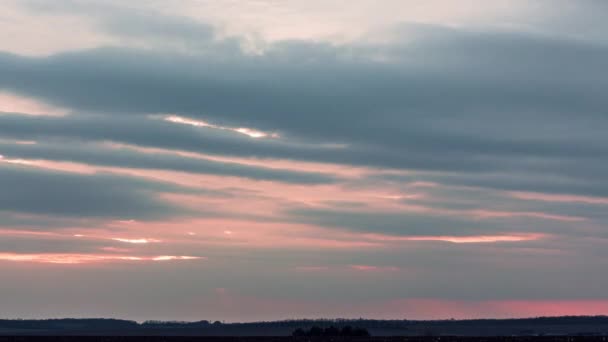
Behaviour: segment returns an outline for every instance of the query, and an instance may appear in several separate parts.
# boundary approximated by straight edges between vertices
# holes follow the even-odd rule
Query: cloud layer
[[[367,1],[357,2],[329,26],[298,26],[279,34],[267,23],[245,28],[248,12],[265,19],[252,3],[244,2],[239,10],[218,1],[216,16],[205,16],[197,3],[188,1],[170,10],[153,3],[126,5],[114,1],[63,1],[51,3],[39,1],[9,2],[10,16],[39,23],[30,28],[0,19],[0,27],[32,35],[60,19],[80,24],[84,36],[73,37],[74,46],[57,40],[43,52],[41,43],[9,41],[0,55],[0,267],[8,276],[23,280],[26,270],[39,269],[39,287],[18,291],[0,284],[0,293],[19,299],[34,291],[31,301],[58,298],[83,289],[67,281],[51,281],[55,270],[69,271],[71,280],[95,271],[100,283],[113,284],[126,279],[126,288],[139,290],[140,298],[110,300],[104,286],[94,286],[93,299],[130,317],[147,319],[144,308],[167,308],[170,318],[201,319],[216,312],[227,320],[257,318],[234,313],[250,305],[269,304],[268,318],[336,314],[318,301],[330,298],[343,308],[350,302],[373,303],[379,310],[352,309],[367,315],[386,316],[379,311],[439,318],[443,309],[453,317],[522,316],[548,309],[545,314],[581,313],[581,303],[607,300],[599,284],[606,283],[608,180],[607,100],[602,90],[608,86],[608,47],[605,32],[587,25],[605,5],[591,0],[570,4],[569,18],[580,30],[567,27],[564,13],[549,2],[539,1],[539,11],[518,0],[505,8],[489,2],[461,1],[476,6],[468,10],[433,1],[424,6],[409,1],[387,4],[388,26],[359,15]],[[293,2],[258,4],[292,19],[332,11],[331,2],[312,3],[308,13]],[[50,303],[60,315],[90,315],[81,310],[70,311],[69,301]],[[394,309],[424,300],[435,312]],[[8,302],[7,311],[20,315],[34,303]],[[410,17],[388,15],[389,8],[409,9]],[[156,280],[170,275],[175,286],[157,287]],[[351,22],[362,23],[366,31],[346,29]],[[188,303],[209,303],[203,312]],[[314,308],[301,304],[314,298]],[[239,310],[225,308],[235,302]]]

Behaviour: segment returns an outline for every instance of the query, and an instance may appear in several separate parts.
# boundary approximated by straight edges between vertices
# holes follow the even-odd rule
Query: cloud
[[[535,218],[518,216],[518,213],[505,213],[505,216],[483,218],[471,212],[454,212],[448,214],[429,208],[429,212],[401,211],[374,211],[298,208],[286,211],[286,219],[304,223],[349,230],[362,233],[385,234],[394,236],[443,237],[448,236],[457,237],[518,234],[530,232],[550,232],[554,233],[572,230],[573,222],[560,222],[540,217]]]
[[[560,217],[565,221],[576,222],[579,217],[599,221],[606,219],[605,209],[608,201],[600,197],[573,197],[547,194],[543,195],[511,193],[507,191],[497,190],[490,187],[471,187],[472,184],[458,186],[458,181],[446,181],[444,186],[436,186],[417,191],[421,195],[413,198],[405,198],[400,201],[404,204],[409,205],[415,204],[438,209],[468,212],[504,213],[519,217],[554,218],[560,221]],[[551,201],[555,195],[557,201]],[[402,190],[408,189],[406,184]]]
[[[178,186],[128,177],[109,174],[101,174],[87,175],[34,169],[29,167],[18,167],[2,164],[0,168],[0,186],[3,190],[0,194],[0,210],[42,215],[78,217],[132,219],[152,219],[187,214],[185,210],[165,202],[158,198],[158,194],[165,192],[180,192],[184,190]]]
[[[221,29],[171,10],[110,1],[31,1],[26,9],[39,18],[77,16],[106,40],[89,40],[88,48],[34,57],[0,51],[0,94],[10,103],[1,110],[27,113],[0,113],[0,224],[2,228],[0,259],[22,262],[1,264],[7,281],[0,284],[0,293],[22,290],[9,308],[29,307],[22,301],[51,299],[49,308],[82,307],[82,303],[113,304],[110,313],[177,312],[200,315],[200,289],[228,288],[225,298],[242,292],[246,298],[278,298],[389,301],[398,297],[488,301],[565,298],[569,300],[605,298],[606,218],[608,159],[606,77],[608,49],[599,30],[589,37],[550,30],[564,18],[538,18],[543,29],[509,28],[508,24],[531,23],[526,17],[490,27],[460,24],[450,13],[460,6],[412,11],[432,16],[416,24],[406,23],[389,31],[391,37],[329,43],[330,39],[263,42],[261,49],[250,49],[248,37],[227,37]],[[102,262],[123,263],[62,275],[62,283],[54,288],[56,274],[40,262]],[[182,280],[167,287],[164,261],[172,261],[170,272]],[[203,251],[211,258],[205,263],[180,262]],[[436,15],[456,20],[436,26]],[[591,13],[585,11],[575,20],[580,26]],[[62,116],[25,116],[58,111]],[[344,272],[296,272],[326,269]],[[492,305],[477,312],[499,311]],[[210,314],[223,307],[215,302]],[[488,13],[483,5],[474,14]],[[513,192],[535,192],[524,197]]]
[[[0,142],[0,153],[7,158],[38,159],[84,163],[89,165],[108,166],[127,168],[168,170],[202,174],[208,174],[239,177],[258,180],[278,181],[287,183],[316,184],[331,183],[338,180],[331,175],[318,172],[303,172],[251,166],[235,163],[217,161],[199,158],[192,158],[165,151],[149,152],[138,151],[122,147],[111,147],[107,145],[88,143],[81,143],[76,146],[72,143],[57,143],[47,142],[43,144],[24,144],[4,143]],[[70,125],[70,118],[60,120],[57,125]],[[65,138],[72,134],[67,127],[64,136],[57,136]],[[84,128],[81,132],[82,139],[86,139]],[[162,140],[158,140],[157,146],[162,146]],[[96,137],[88,136],[89,140]],[[150,132],[150,137],[154,133]]]
[[[120,255],[108,255],[100,254],[96,255],[92,254],[27,254],[5,253],[0,253],[0,261],[22,262],[35,263],[68,264],[106,263],[109,262],[133,262],[164,261],[187,260],[196,260],[201,259],[201,257],[191,256],[174,256],[170,255],[156,256],[142,256]]]
[[[300,151],[300,159],[336,159],[345,163],[367,163],[373,166],[433,169],[454,169],[523,168],[521,157],[542,159],[583,157],[594,158],[606,152],[598,141],[603,141],[601,128],[607,123],[599,114],[606,104],[603,96],[595,90],[605,86],[605,78],[600,76],[605,69],[608,52],[604,47],[573,41],[521,34],[471,32],[425,26],[413,26],[414,41],[389,47],[334,46],[301,42],[279,42],[263,55],[250,55],[237,51],[221,57],[183,55],[131,49],[101,49],[67,53],[32,60],[6,54],[0,60],[0,69],[5,76],[1,85],[12,91],[78,110],[125,116],[129,114],[172,113],[209,120],[219,125],[253,127],[263,130],[276,131],[287,137],[348,145],[348,149],[326,156],[315,151]],[[595,119],[594,128],[567,115],[571,112]],[[387,58],[387,62],[375,61],[370,50]],[[231,153],[255,153],[256,146]]]
[[[215,29],[210,25],[187,16],[171,15],[157,11],[151,6],[125,6],[121,2],[103,1],[72,1],[66,0],[52,3],[43,1],[28,0],[21,3],[21,9],[38,16],[43,15],[52,17],[71,16],[84,19],[89,25],[94,27],[114,45],[135,46],[149,48],[164,48],[203,52],[213,53],[221,46],[229,50],[238,48],[238,42],[233,42],[226,40],[212,44],[215,39]]]

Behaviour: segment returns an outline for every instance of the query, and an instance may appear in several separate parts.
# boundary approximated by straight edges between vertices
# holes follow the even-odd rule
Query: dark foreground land
[[[309,320],[293,320],[266,322],[238,323],[228,323],[204,321],[192,322],[168,322],[154,321],[139,323],[134,321],[111,319],[58,319],[36,320],[0,320],[0,342],[28,341],[32,338],[19,336],[41,336],[34,340],[53,342],[66,342],[79,341],[90,342],[105,341],[109,342],[166,341],[184,342],[191,341],[231,342],[250,341],[255,342],[270,341],[285,342],[332,341],[409,342],[476,341],[498,342],[503,341],[556,341],[572,342],[582,340],[608,341],[608,316],[569,316],[567,317],[547,317],[520,319],[435,320],[431,321],[403,320],[370,320],[366,319],[350,320],[333,319]],[[356,334],[343,334],[334,338],[335,334],[310,334],[306,336],[290,337],[297,330],[312,328],[322,331],[329,329],[354,327],[363,329],[371,334],[371,338],[360,337]],[[468,340],[465,336],[473,337]]]
[[[508,337],[478,337],[470,336],[466,337],[458,336],[424,337],[275,337],[268,336],[264,337],[249,337],[245,336],[235,337],[202,337],[174,336],[170,337],[164,336],[0,336],[0,342],[27,342],[31,341],[42,342],[587,342],[604,342],[608,341],[608,336],[530,336]]]

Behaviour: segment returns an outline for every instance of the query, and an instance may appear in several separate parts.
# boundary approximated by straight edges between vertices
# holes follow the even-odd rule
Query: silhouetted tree
[[[298,328],[292,332],[292,336],[306,336],[307,334],[302,328]]]
[[[351,326],[347,325],[342,328],[340,335],[343,336],[354,336],[352,335],[353,331],[353,328]]]
[[[363,337],[367,337],[371,336],[371,335],[367,329],[361,328],[354,328],[352,332],[352,336]]]
[[[358,327],[354,328],[350,326],[346,326],[340,329],[332,325],[323,329],[317,326],[312,326],[309,330],[305,330],[301,328],[296,329],[292,332],[292,336],[297,336],[320,337],[320,336],[327,337],[335,337],[339,336],[352,337],[354,336],[359,337],[366,337],[371,336],[367,329]]]
[[[317,326],[313,326],[309,331],[308,336],[323,336],[323,329]]]
[[[336,327],[332,325],[332,326],[325,328],[324,332],[323,333],[324,336],[340,336],[340,330]]]

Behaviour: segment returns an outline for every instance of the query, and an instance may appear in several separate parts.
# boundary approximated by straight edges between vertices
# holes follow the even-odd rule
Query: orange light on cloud
[[[546,234],[534,233],[530,233],[528,234],[494,235],[482,235],[460,236],[395,236],[376,234],[365,234],[366,237],[372,240],[385,241],[437,241],[455,243],[486,243],[509,242],[515,242],[539,240],[547,236]]]
[[[278,222],[254,221],[232,218],[202,218],[157,222],[139,222],[129,226],[128,230],[134,233],[144,231],[153,236],[173,244],[185,243],[189,245],[212,246],[226,246],[254,248],[289,249],[297,248],[332,249],[355,249],[378,247],[382,246],[381,241],[370,241],[357,234],[319,227],[312,225]]]
[[[101,169],[94,166],[79,163],[67,162],[61,162],[48,160],[38,159],[10,159],[0,155],[0,163],[3,162],[13,164],[17,164],[32,167],[42,168],[52,170],[85,174],[93,174]]]
[[[0,162],[9,163],[9,164],[28,165],[34,165],[37,164],[33,161],[22,159],[13,159],[7,158],[2,155],[0,155]]]
[[[400,268],[393,266],[382,266],[362,265],[349,265],[349,268],[353,269],[353,270],[366,272],[375,271],[398,271],[401,269]]]
[[[378,171],[363,167],[357,167],[348,165],[306,161],[301,160],[295,161],[291,160],[267,158],[241,157],[214,155],[187,151],[145,147],[113,142],[107,142],[103,145],[117,149],[127,149],[144,153],[161,153],[172,154],[190,158],[237,164],[274,169],[290,170],[304,172],[316,172],[332,174],[344,177],[359,177],[369,173],[378,172]]]
[[[161,240],[155,239],[151,239],[143,238],[137,239],[117,238],[111,238],[111,240],[112,240],[125,243],[138,244],[158,243],[162,241]]]
[[[321,271],[326,271],[330,269],[329,267],[325,266],[298,266],[294,268],[297,271],[312,272]]]
[[[0,253],[0,261],[22,262],[41,263],[64,264],[76,264],[99,263],[107,262],[130,261],[140,261],[145,262],[184,260],[194,260],[207,259],[203,257],[193,256],[175,256],[171,255],[155,256],[141,256],[119,255],[89,254],[50,253],[36,254],[1,253]]]
[[[531,234],[533,235],[517,236],[510,235],[492,236],[468,236],[458,237],[454,236],[422,237],[412,237],[408,239],[411,241],[439,241],[455,243],[485,243],[508,242],[516,242],[536,240],[540,239],[544,235],[538,234]]]
[[[51,232],[43,231],[35,231],[16,229],[7,229],[0,227],[0,235],[11,236],[38,236],[51,237],[60,236],[59,234]]]
[[[279,135],[276,133],[268,133],[257,130],[251,128],[241,127],[236,128],[224,126],[214,125],[204,121],[191,119],[173,115],[162,118],[166,121],[180,124],[184,124],[199,127],[213,128],[215,129],[231,131],[245,135],[246,135],[252,138],[279,138]]]
[[[0,112],[15,113],[19,114],[32,115],[62,116],[68,114],[67,110],[52,106],[36,100],[29,98],[5,92],[0,92]]]
[[[571,222],[577,222],[586,220],[585,218],[581,217],[561,215],[550,214],[539,212],[507,212],[503,211],[481,210],[473,210],[469,212],[474,216],[481,218],[500,218],[523,217],[536,218],[543,219],[560,221]]]
[[[553,194],[548,194],[529,192],[510,192],[509,195],[513,197],[518,199],[543,201],[548,202],[563,202],[567,203],[572,202],[578,202],[582,203],[593,204],[608,205],[608,198],[602,197],[595,197],[575,195]]]
[[[4,139],[0,139],[0,143],[14,144],[21,145],[36,145],[37,143],[37,141],[31,140],[16,140]]]
[[[162,261],[181,260],[192,260],[201,259],[201,257],[187,256],[176,256],[166,255],[164,256],[160,256],[154,257],[148,260],[157,261]]]

